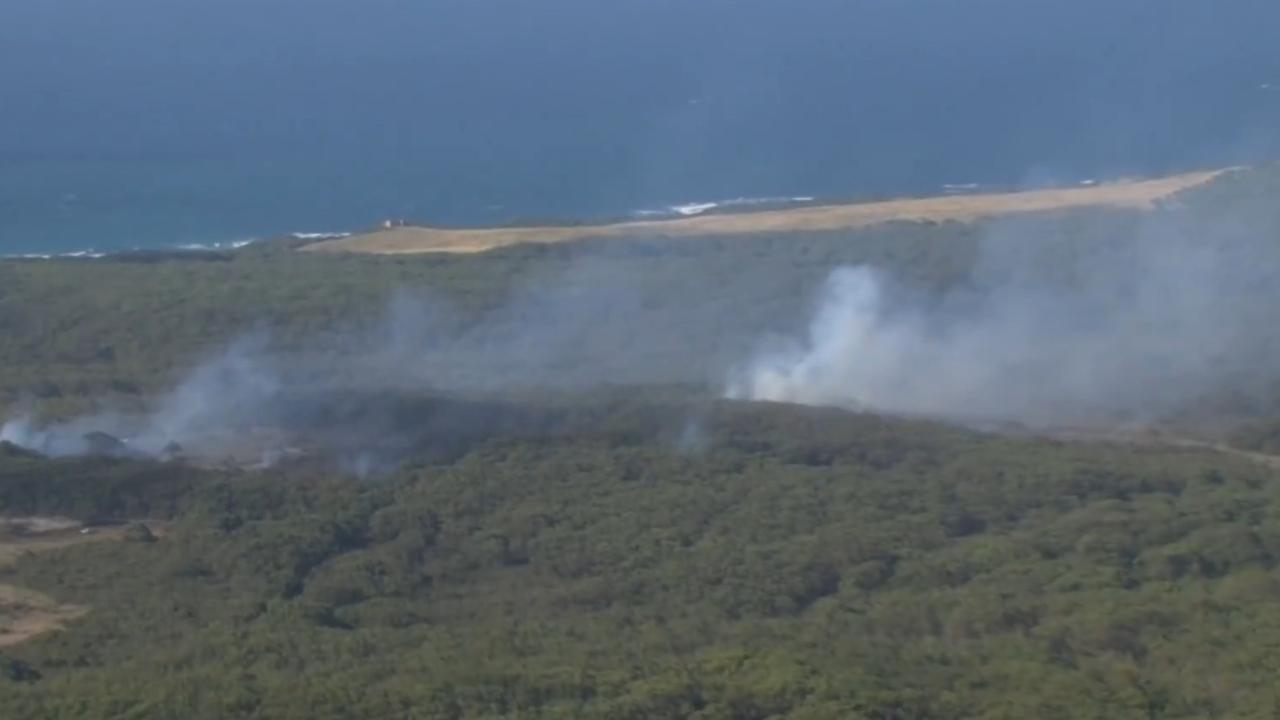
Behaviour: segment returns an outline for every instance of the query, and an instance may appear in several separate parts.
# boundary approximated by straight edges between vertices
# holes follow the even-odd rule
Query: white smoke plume
[[[543,393],[623,386],[703,388],[707,396],[720,393],[729,372],[728,396],[954,418],[1045,423],[1155,421],[1211,400],[1256,411],[1280,396],[1280,329],[1272,317],[1280,302],[1280,240],[1258,229],[1280,227],[1275,217],[1206,222],[1191,212],[1161,211],[1153,214],[1079,215],[989,223],[975,264],[971,247],[935,268],[911,255],[897,264],[837,266],[829,254],[858,240],[869,244],[850,257],[891,259],[898,240],[925,227],[891,228],[855,237],[828,239],[821,253],[796,253],[792,244],[777,242],[757,259],[734,242],[718,245],[656,245],[638,253],[577,257],[516,285],[505,299],[467,308],[408,288],[392,299],[381,321],[360,322],[281,348],[262,332],[232,343],[187,374],[144,415],[105,412],[50,426],[20,413],[0,428],[0,439],[52,455],[114,452],[164,456],[175,444],[194,456],[288,458],[299,440],[335,452],[359,472],[411,454],[429,436],[478,435],[511,409],[469,411],[432,398],[485,400],[539,397]],[[754,338],[805,323],[804,289],[829,272],[807,328],[752,353]],[[645,257],[709,247],[701,264]],[[744,252],[741,263],[723,264],[721,252]],[[802,272],[781,264],[814,255]],[[956,235],[928,234],[928,242],[951,243]],[[681,443],[698,446],[695,427]]]
[[[1043,242],[1022,222],[1005,223],[987,239],[971,282],[928,299],[904,291],[885,272],[865,266],[836,268],[828,277],[805,336],[765,349],[730,375],[728,395],[737,398],[840,406],[962,419],[1016,421],[1035,424],[1074,422],[1147,422],[1226,398],[1253,409],[1274,399],[1274,379],[1280,376],[1279,333],[1272,318],[1280,296],[1280,240],[1242,227],[1183,226],[1169,216],[1137,228],[1135,236],[1088,236],[1075,243]]]
[[[59,423],[39,425],[28,415],[20,415],[0,425],[0,440],[52,456],[80,455],[85,453],[159,455],[179,446],[194,446],[211,453],[223,449],[239,433],[247,432],[262,419],[281,386],[273,360],[267,351],[265,334],[252,334],[236,341],[188,374],[177,387],[160,398],[154,410],[145,416],[113,411],[102,412]]]
[[[147,413],[104,411],[62,422],[42,423],[22,412],[0,426],[2,440],[51,456],[94,454],[164,457],[171,454],[265,465],[311,450],[324,449],[358,475],[392,463],[424,442],[423,432],[442,438],[476,434],[488,419],[435,417],[428,398],[462,395],[482,399],[505,393],[573,390],[615,383],[662,382],[688,365],[654,360],[649,353],[673,344],[659,340],[671,325],[644,314],[644,300],[652,295],[638,278],[614,264],[585,261],[552,276],[517,286],[506,300],[486,309],[466,311],[437,296],[406,290],[394,294],[381,320],[340,327],[287,348],[274,344],[266,330],[237,339],[189,371],[172,390],[155,399]],[[419,404],[409,410],[397,403]]]

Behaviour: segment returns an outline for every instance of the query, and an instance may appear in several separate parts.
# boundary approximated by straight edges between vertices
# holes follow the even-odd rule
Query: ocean
[[[1280,54],[1274,42],[1280,7],[1274,0],[1074,0],[1070,2],[1011,0],[541,0],[316,1],[62,0],[0,4],[0,256],[223,245],[284,234],[356,231],[391,217],[446,226],[689,214],[717,207],[805,199],[851,199],[1063,184],[1273,160],[1280,157]]]

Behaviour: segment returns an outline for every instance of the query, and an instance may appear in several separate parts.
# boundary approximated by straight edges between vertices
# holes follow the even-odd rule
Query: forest
[[[723,376],[761,341],[806,324],[822,279],[836,266],[867,264],[893,274],[903,297],[925,297],[970,282],[986,239],[1015,231],[1052,259],[1141,232],[1147,211],[1084,210],[971,224],[899,223],[844,233],[593,242],[452,256],[329,256],[295,253],[285,240],[225,253],[120,255],[96,260],[0,260],[0,407],[41,425],[104,412],[143,412],[238,336],[258,335],[287,375],[273,405],[249,408],[254,433],[289,432],[304,450],[257,463],[109,452],[60,454],[0,441],[0,580],[0,718],[589,718],[628,719],[1273,718],[1280,712],[1280,492],[1275,397],[1224,395],[1144,429],[997,427],[852,409],[724,399]],[[1159,212],[1236,221],[1275,237],[1280,170],[1265,168],[1225,177]],[[366,474],[342,461],[358,433],[396,437],[392,459]],[[420,335],[448,347],[418,355],[381,349]],[[71,524],[44,532],[17,520],[60,518]],[[38,616],[50,628],[11,641]]]

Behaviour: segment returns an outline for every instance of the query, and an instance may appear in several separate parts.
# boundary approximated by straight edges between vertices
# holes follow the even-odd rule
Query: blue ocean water
[[[62,1],[0,4],[0,255],[208,244],[289,233],[357,230],[389,217],[444,224],[480,224],[537,219],[611,218],[691,203],[762,197],[869,197],[937,192],[944,184],[1031,185],[1259,162],[1280,157],[1280,54],[1274,42],[1280,7],[1274,0],[1086,0],[1031,2],[1024,0],[458,0],[224,0],[214,3],[191,0]]]

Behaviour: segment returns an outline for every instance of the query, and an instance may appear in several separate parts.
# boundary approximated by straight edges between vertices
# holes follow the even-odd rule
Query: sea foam
[[[256,239],[246,239],[233,241],[206,243],[190,243],[178,245],[177,249],[181,250],[201,252],[215,251],[236,250],[246,247],[256,242]]]
[[[345,232],[294,232],[289,235],[295,239],[304,240],[316,240],[335,239],[348,237],[353,233]]]
[[[814,202],[815,198],[811,196],[766,196],[764,197],[741,197],[716,201],[696,202],[674,205],[661,209],[646,209],[633,212],[632,217],[690,217],[700,215],[713,210],[768,205],[781,205],[804,204]]]

